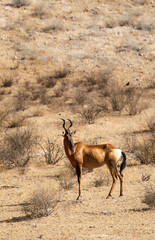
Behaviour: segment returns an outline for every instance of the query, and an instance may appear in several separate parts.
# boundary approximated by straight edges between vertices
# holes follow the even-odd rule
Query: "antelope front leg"
[[[78,201],[81,195],[81,184],[82,170],[82,166],[77,165],[76,170],[78,180],[79,188],[79,194],[77,198]]]

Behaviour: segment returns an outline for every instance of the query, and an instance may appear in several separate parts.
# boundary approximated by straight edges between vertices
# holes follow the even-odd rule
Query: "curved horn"
[[[69,125],[68,130],[70,129],[71,126],[72,127],[73,124],[71,120],[70,119],[66,119],[70,122],[70,126]]]
[[[65,127],[65,120],[61,118],[61,119],[63,122],[63,127],[65,130],[66,132],[67,130]]]

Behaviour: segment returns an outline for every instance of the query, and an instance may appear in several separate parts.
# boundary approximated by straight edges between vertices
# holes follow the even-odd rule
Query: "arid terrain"
[[[45,0],[0,0],[0,155],[0,240],[35,240],[39,239],[48,240],[94,240],[98,239],[145,240],[153,240],[155,236],[155,114],[155,2],[150,0],[129,0],[125,1],[115,0]],[[73,120],[72,129],[77,131],[73,138],[74,143],[80,141],[89,144],[109,143],[123,150],[127,157],[127,166],[123,172],[124,178],[124,196],[119,198],[119,182],[118,180],[111,199],[105,199],[113,182],[107,166],[95,169],[83,169],[82,184],[82,198],[77,201],[78,189],[77,177],[64,153],[63,140],[63,130],[61,118]]]

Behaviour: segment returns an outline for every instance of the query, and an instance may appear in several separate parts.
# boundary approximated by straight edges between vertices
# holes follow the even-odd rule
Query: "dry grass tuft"
[[[154,208],[155,208],[155,192],[152,188],[148,191],[147,191],[142,202],[147,204],[149,207]]]
[[[60,160],[64,158],[64,152],[62,147],[61,144],[57,143],[57,141],[55,140],[52,141],[48,138],[44,140],[43,144],[39,144],[41,148],[43,151],[43,155],[47,164],[50,164],[55,165]]]
[[[13,131],[7,132],[6,131],[5,135],[2,140],[0,146],[0,156],[1,162],[7,170],[8,169],[9,169],[17,167],[23,167],[27,165],[32,156],[32,148],[34,144],[34,135],[32,130],[28,129],[22,129],[18,128]]]
[[[47,12],[48,6],[43,0],[39,0],[39,2],[38,0],[34,7],[32,11],[32,15],[33,17],[37,17],[41,19],[47,15]]]
[[[29,0],[12,0],[12,3],[10,5],[13,7],[19,8],[23,6],[27,6],[31,3],[30,2]]]
[[[70,165],[72,164],[68,163],[67,164],[64,170],[60,171],[59,176],[59,181],[61,188],[65,190],[69,190],[73,188],[75,173],[75,169]]]
[[[52,88],[56,85],[57,81],[55,77],[56,76],[48,75],[50,76],[39,77],[37,80],[37,82],[44,86],[48,88]]]
[[[99,176],[94,182],[94,186],[96,187],[109,186],[110,182],[110,178],[107,176]]]
[[[52,19],[46,24],[47,25],[43,28],[43,32],[47,33],[51,33],[59,31],[62,31],[63,29],[63,24],[61,20],[56,18]]]
[[[15,111],[24,111],[26,107],[26,101],[29,96],[25,91],[21,90],[21,92],[19,89],[18,91],[14,97],[14,107]]]
[[[126,102],[127,100],[126,105],[126,107],[128,114],[133,116],[134,115],[141,113],[141,112],[149,107],[149,106],[148,102],[144,102],[142,99],[142,93],[141,89],[131,88],[130,88],[126,90],[126,95],[127,97]]]
[[[6,87],[11,87],[13,84],[13,79],[10,77],[4,77],[1,82],[1,87],[8,88]]]
[[[98,109],[91,107],[93,108],[89,107],[91,108],[82,108],[79,112],[79,113],[81,116],[82,120],[86,123],[90,124],[94,123],[95,119],[97,119],[98,114],[100,113],[100,109]]]
[[[5,121],[5,127],[8,128],[17,128],[23,126],[25,121],[25,117],[23,117],[19,115],[15,115],[11,116],[7,119]]]
[[[155,164],[155,136],[150,137],[152,138],[146,138],[145,140],[144,136],[141,141],[140,141],[136,138],[128,140],[128,142],[127,144],[131,152],[134,153],[138,161],[142,164]]]
[[[55,193],[53,192],[49,192],[48,190],[42,189],[38,189],[32,193],[32,195],[28,200],[28,201],[23,204],[22,209],[22,210],[26,216],[33,219],[35,218],[39,218],[49,216],[53,211],[57,203],[57,201],[55,198]]]

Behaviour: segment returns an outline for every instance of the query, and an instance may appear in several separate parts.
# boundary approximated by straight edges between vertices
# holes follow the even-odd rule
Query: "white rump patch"
[[[113,149],[112,152],[112,154],[117,161],[121,158],[121,156],[122,150],[120,149]]]

